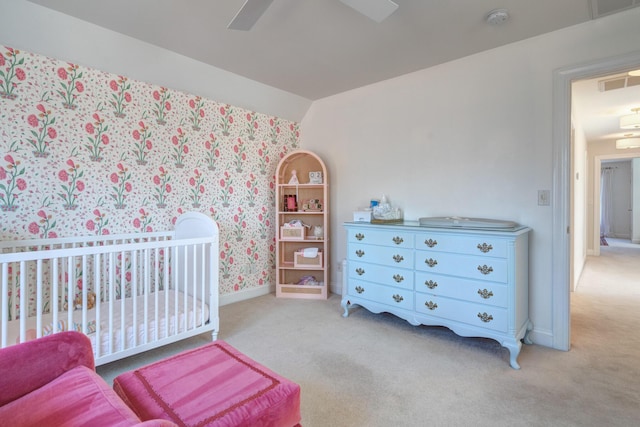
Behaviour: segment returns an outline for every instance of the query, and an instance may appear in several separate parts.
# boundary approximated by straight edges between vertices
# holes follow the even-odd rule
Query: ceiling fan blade
[[[371,19],[379,23],[381,22],[393,13],[398,8],[398,4],[390,0],[339,0],[343,3]]]
[[[271,4],[273,0],[246,0],[245,2],[233,19],[228,25],[227,28],[237,30],[246,31],[250,30]]]

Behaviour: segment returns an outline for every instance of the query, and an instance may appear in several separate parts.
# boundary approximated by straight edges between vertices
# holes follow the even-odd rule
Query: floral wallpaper
[[[225,294],[274,282],[275,238],[274,231],[274,176],[278,161],[284,154],[297,148],[299,141],[299,124],[196,96],[0,45],[0,239],[4,240],[169,230],[179,214],[193,210],[207,214],[217,221],[220,228],[220,293]]]

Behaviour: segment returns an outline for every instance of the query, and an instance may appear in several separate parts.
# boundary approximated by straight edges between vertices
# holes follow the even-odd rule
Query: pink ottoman
[[[172,357],[120,375],[114,379],[114,389],[143,421],[160,418],[172,421],[181,426],[271,426],[275,427],[294,426],[300,422],[300,386],[257,363],[223,341],[219,340],[202,347],[184,352]]]

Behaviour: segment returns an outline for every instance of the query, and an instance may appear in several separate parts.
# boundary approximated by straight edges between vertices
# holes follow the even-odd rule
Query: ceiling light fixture
[[[628,72],[629,77],[630,76],[639,77],[640,75],[640,69],[636,70],[635,70]]]
[[[640,148],[640,138],[622,138],[624,139],[620,139],[616,140],[616,149],[621,149]]]
[[[490,24],[495,26],[504,24],[509,18],[509,14],[507,9],[496,9],[489,12],[486,17],[486,22]]]
[[[620,129],[640,129],[640,108],[634,108],[630,110],[636,114],[627,115],[620,117]]]

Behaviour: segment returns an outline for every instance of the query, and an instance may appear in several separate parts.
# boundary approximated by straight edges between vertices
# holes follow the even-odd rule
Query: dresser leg
[[[514,369],[520,369],[520,365],[517,362],[517,358],[520,352],[522,345],[521,341],[516,341],[512,342],[503,342],[502,345],[508,349],[510,353],[510,366]]]
[[[343,317],[348,317],[349,313],[349,308],[350,304],[348,300],[347,299],[343,299],[345,300],[342,300],[341,305],[342,306],[344,310]]]

